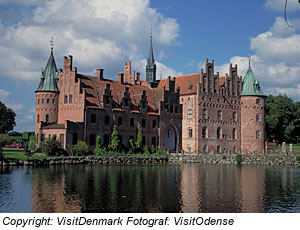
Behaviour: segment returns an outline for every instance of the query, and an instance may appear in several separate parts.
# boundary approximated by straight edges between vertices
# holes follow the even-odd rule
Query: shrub
[[[235,158],[236,162],[239,164],[241,164],[243,159],[242,156],[243,155],[238,154],[240,155],[236,155]]]
[[[87,154],[88,152],[88,147],[86,143],[82,141],[79,141],[74,147],[74,155],[72,156],[83,156]]]
[[[61,143],[56,140],[56,135],[51,136],[53,137],[48,138],[43,142],[42,143],[42,153],[44,153],[49,156],[57,156],[63,154],[63,150],[64,151],[61,147]]]
[[[30,136],[29,142],[28,145],[29,150],[34,151],[36,147],[36,141],[35,136]]]
[[[223,160],[226,160],[227,158],[224,154],[222,157]]]
[[[131,153],[135,153],[135,147],[133,139],[129,139],[129,145],[128,143],[129,148],[129,152]]]
[[[300,156],[299,154],[296,158],[296,159],[300,165]]]
[[[144,154],[150,154],[149,148],[146,144],[144,147]]]
[[[0,147],[3,147],[8,144],[12,144],[15,140],[15,139],[7,134],[0,134]]]

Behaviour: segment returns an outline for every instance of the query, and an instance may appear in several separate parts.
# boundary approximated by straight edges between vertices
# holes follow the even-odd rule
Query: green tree
[[[114,124],[113,129],[111,136],[111,144],[109,145],[109,149],[113,151],[117,151],[119,147],[119,142],[120,142],[118,137],[118,133],[116,125],[115,126]]]
[[[94,150],[94,155],[99,156],[99,155],[103,155],[105,152],[105,148],[104,150],[101,146],[101,138],[102,137],[98,136],[96,138],[96,146]]]
[[[16,123],[15,122],[15,117],[16,115],[12,109],[6,107],[5,104],[0,101],[0,133],[6,133],[11,130],[12,130]]]
[[[0,134],[0,147],[3,147],[8,144],[12,144],[15,140],[14,138],[6,134]]]
[[[88,152],[88,148],[87,144],[83,141],[79,141],[74,147],[73,151],[74,151],[73,155],[76,156],[83,156],[87,154]]]
[[[136,150],[140,151],[142,146],[142,133],[140,124],[138,122],[137,129],[137,139],[135,143]]]

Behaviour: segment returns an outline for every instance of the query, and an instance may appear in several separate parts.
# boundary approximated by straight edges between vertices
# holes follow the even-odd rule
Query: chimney
[[[137,76],[136,83],[139,85],[141,85],[140,74],[140,72],[137,72],[136,74]]]
[[[100,81],[103,80],[104,80],[103,75],[104,69],[97,69],[97,77]]]
[[[118,82],[121,84],[125,83],[124,82],[124,74],[122,73],[118,73]]]

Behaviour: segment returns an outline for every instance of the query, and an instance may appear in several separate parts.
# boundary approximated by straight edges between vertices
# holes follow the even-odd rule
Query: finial
[[[51,37],[50,44],[51,48],[51,52],[53,52],[54,43],[53,38],[54,37]]]
[[[152,25],[151,23],[150,34],[151,39],[152,37]]]
[[[249,67],[250,69],[251,63],[251,57],[249,53],[248,55]]]

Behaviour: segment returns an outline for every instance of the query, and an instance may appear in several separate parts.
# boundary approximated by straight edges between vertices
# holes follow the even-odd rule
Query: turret
[[[45,68],[41,73],[40,82],[38,88],[35,92],[36,100],[36,123],[35,128],[38,146],[40,146],[40,142],[42,138],[39,133],[40,128],[42,121],[44,126],[45,125],[53,123],[57,123],[58,117],[58,100],[59,90],[57,85],[58,77],[58,73],[53,53],[53,48],[52,46],[49,59]]]
[[[265,148],[265,107],[266,97],[261,90],[260,85],[253,72],[250,65],[250,59],[249,62],[249,67],[247,72],[244,78],[242,83],[241,104],[241,149],[242,153],[263,153]]]

